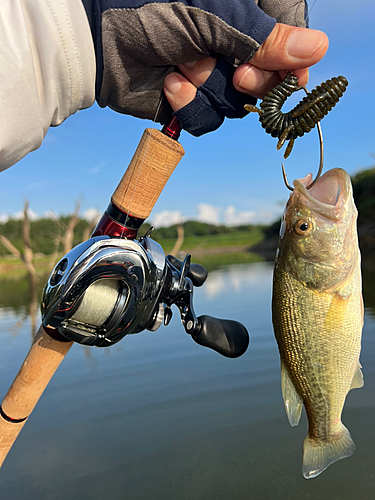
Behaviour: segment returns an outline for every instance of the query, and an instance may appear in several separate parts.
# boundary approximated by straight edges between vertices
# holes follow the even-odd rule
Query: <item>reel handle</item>
[[[123,212],[140,219],[146,219],[150,214],[166,183],[184,154],[184,150],[181,144],[176,140],[169,137],[164,133],[156,129],[148,129],[145,130],[133,157],[125,173],[113,194],[111,200],[114,205]]]
[[[249,335],[244,325],[236,321],[230,320],[225,320],[212,317],[208,315],[203,315],[197,318],[200,326],[198,334],[192,335],[193,340],[198,344],[212,349],[225,357],[236,358],[244,354],[248,347],[249,343]]]

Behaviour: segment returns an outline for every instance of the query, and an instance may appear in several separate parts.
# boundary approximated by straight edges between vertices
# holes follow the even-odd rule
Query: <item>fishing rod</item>
[[[42,322],[27,356],[0,407],[0,467],[17,437],[55,372],[74,342],[86,345],[105,347],[116,343],[128,334],[141,332],[146,329],[155,331],[163,324],[168,325],[172,316],[171,305],[177,305],[184,328],[196,343],[214,350],[226,357],[235,358],[245,353],[249,343],[248,332],[242,324],[231,320],[224,320],[205,315],[197,317],[193,307],[193,291],[195,286],[202,286],[208,274],[203,266],[191,263],[189,254],[182,261],[171,255],[166,256],[161,246],[150,238],[150,232],[136,239],[141,225],[150,214],[166,183],[184,154],[184,149],[177,140],[182,129],[177,119],[173,118],[162,130],[146,129],[127,169],[111,198],[110,203],[89,240],[75,247],[59,261],[53,270],[43,291],[41,307]]]

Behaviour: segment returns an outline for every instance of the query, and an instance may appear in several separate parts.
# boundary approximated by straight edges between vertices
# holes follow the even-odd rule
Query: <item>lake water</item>
[[[184,331],[176,308],[171,324],[156,331],[126,337],[112,348],[98,349],[74,345],[56,373],[0,470],[0,499],[5,500],[79,499],[102,500],[302,500],[373,500],[375,488],[375,314],[374,309],[366,308],[361,360],[365,379],[365,387],[349,392],[342,419],[358,447],[354,455],[331,466],[317,478],[306,481],[301,474],[302,446],[307,427],[306,417],[302,416],[299,427],[291,429],[285,416],[280,387],[279,356],[272,329],[270,313],[272,266],[266,263],[231,266],[211,272],[204,287],[195,291],[194,304],[197,313],[238,320],[246,326],[251,336],[251,345],[240,359],[226,359],[215,352],[195,344]],[[24,359],[31,341],[31,328],[26,306],[3,299],[0,305],[1,337],[0,360],[0,398],[4,396]],[[373,281],[365,276],[365,303],[373,304]],[[3,297],[7,297],[6,287],[14,289],[14,283],[1,282]]]

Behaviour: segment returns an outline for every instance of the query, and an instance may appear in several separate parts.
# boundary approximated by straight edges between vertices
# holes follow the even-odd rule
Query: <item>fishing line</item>
[[[150,136],[148,136],[146,142],[140,161],[140,167],[138,170],[137,179],[136,177],[133,193],[131,196],[129,203],[126,208],[126,216],[123,228],[121,234],[121,238],[123,238],[126,229],[126,225],[128,221],[131,216],[129,212],[130,212],[134,197],[141,173],[143,168],[144,162],[145,157],[147,152],[150,139]],[[134,171],[129,180],[128,185],[125,190],[122,198],[122,202],[124,201],[129,189],[132,180],[134,176]]]
[[[310,15],[317,1],[318,0],[314,0],[313,4],[311,6],[308,10],[306,20],[307,25],[311,24],[310,23]]]

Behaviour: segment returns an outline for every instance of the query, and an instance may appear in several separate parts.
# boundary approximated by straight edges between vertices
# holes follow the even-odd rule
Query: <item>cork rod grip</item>
[[[0,426],[0,467],[25,423],[28,416],[30,415],[53,375],[69,350],[73,342],[63,342],[56,340],[49,336],[41,326],[38,331],[33,343],[16,377],[6,395],[1,405]]]
[[[165,135],[157,129],[146,129],[144,132],[136,151],[122,179],[116,189],[112,197],[112,203],[117,206],[120,210],[140,219],[146,219],[150,214],[166,183],[184,154],[184,150],[180,143],[172,139]]]

